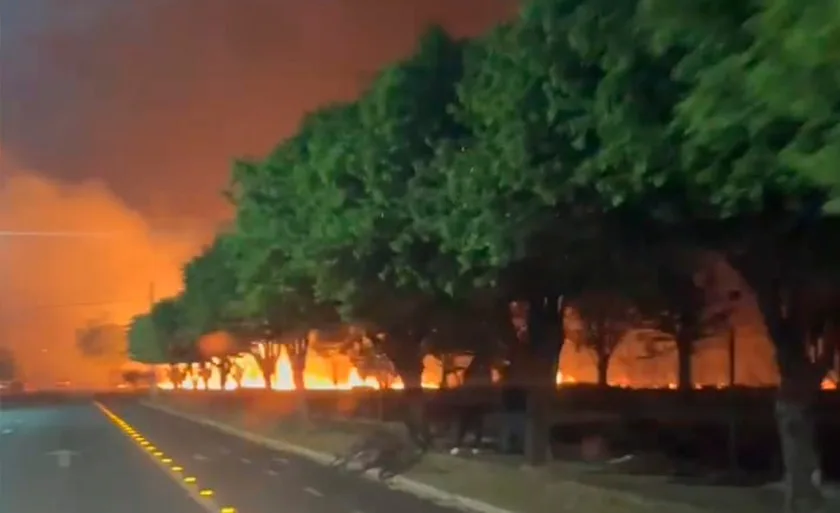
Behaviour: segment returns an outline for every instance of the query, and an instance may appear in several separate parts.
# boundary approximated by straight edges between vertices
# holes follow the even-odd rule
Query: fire
[[[330,357],[322,356],[310,350],[304,375],[305,388],[309,390],[350,390],[358,388],[381,389],[403,389],[404,385],[398,376],[390,376],[382,383],[373,376],[363,376],[362,372],[345,357],[339,355]],[[218,368],[214,366],[209,369],[209,378],[206,385],[207,390],[265,389],[265,382],[256,358],[251,354],[243,354],[233,359],[233,363],[240,369],[241,379],[237,382],[233,375],[228,376],[223,389],[221,375]],[[284,346],[278,358],[270,389],[281,391],[295,390],[291,361]],[[422,377],[422,386],[427,389],[440,389],[441,379],[441,364],[435,357],[428,356],[424,362],[424,371]],[[181,388],[188,390],[205,389],[204,381],[199,378],[199,367],[193,363],[193,371],[181,384]],[[568,373],[558,371],[555,380],[557,386],[582,382]],[[158,387],[164,389],[173,389],[174,385],[162,365],[159,371]],[[826,378],[821,385],[823,390],[838,390],[837,378],[833,375]],[[610,379],[610,386],[628,388],[639,387],[627,379]],[[697,385],[696,388],[714,387],[719,388],[727,388],[727,383]],[[659,386],[676,389],[676,383],[668,383]],[[188,368],[189,364],[182,364],[182,370]],[[498,380],[498,375],[493,376],[494,381]]]
[[[398,376],[390,377],[388,385],[383,385],[373,376],[363,377],[359,369],[346,361],[341,366],[344,371],[340,377],[331,374],[323,369],[330,366],[329,359],[310,353],[307,357],[307,366],[304,375],[305,388],[309,390],[351,390],[357,388],[380,389],[384,387],[391,389],[403,389],[404,385]],[[204,381],[199,378],[199,367],[192,363],[192,372],[181,384],[181,388],[187,390],[212,390],[261,389],[266,388],[265,381],[257,360],[252,354],[243,354],[233,358],[233,364],[241,370],[241,378],[238,384],[232,375],[228,376],[223,388],[220,370],[214,366],[209,369],[210,374],[205,388]],[[291,361],[285,347],[282,347],[271,383],[271,390],[284,391],[295,390]],[[439,363],[434,357],[428,357],[422,379],[422,388],[431,389],[440,388],[440,374]],[[163,365],[159,370],[158,388],[174,390],[174,386]],[[577,382],[577,380],[558,371],[555,381],[558,385]],[[181,370],[187,370],[191,364],[181,364]]]
[[[350,390],[356,388],[366,388],[379,389],[384,386],[373,376],[363,378],[358,368],[345,362],[343,376],[331,376],[326,372],[319,372],[309,367],[324,366],[324,359],[310,353],[307,357],[307,368],[304,374],[305,388],[309,390]],[[233,359],[234,366],[241,369],[241,379],[238,384],[233,376],[229,376],[224,385],[224,390],[235,390],[239,388],[252,389],[266,388],[265,381],[257,360],[252,354],[243,354]],[[295,389],[291,362],[285,347],[282,347],[271,382],[271,389],[279,391],[290,391]],[[180,384],[182,389],[205,389],[204,383],[198,376],[198,367],[193,364],[193,373]],[[206,385],[206,390],[223,390],[220,370],[215,366],[210,369],[210,375]],[[157,386],[163,389],[171,389],[175,386],[167,376],[162,375]],[[439,383],[434,381],[431,376],[424,375],[422,384],[424,388],[439,388]],[[386,387],[392,389],[400,389],[405,387],[398,377],[394,377]],[[183,364],[182,369],[188,368],[189,364]]]

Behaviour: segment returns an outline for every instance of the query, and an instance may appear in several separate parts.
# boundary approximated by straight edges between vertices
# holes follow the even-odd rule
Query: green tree
[[[314,304],[336,305],[345,320],[369,327],[403,379],[415,421],[422,417],[421,375],[422,371],[421,343],[430,331],[429,320],[433,303],[429,294],[405,283],[403,274],[423,275],[423,263],[435,248],[417,244],[396,251],[394,247],[400,234],[411,226],[402,201],[417,164],[434,156],[435,142],[456,128],[447,110],[460,74],[461,46],[439,30],[432,30],[423,38],[414,56],[383,71],[363,98],[353,104],[332,106],[308,116],[297,135],[277,148],[263,164],[238,168],[233,195],[237,203],[239,224],[261,248],[249,265],[254,272],[268,263],[283,276],[267,281],[275,292],[281,283],[288,291],[311,286]]]
[[[186,322],[183,296],[177,296],[161,300],[154,304],[150,312],[150,316],[156,335],[163,340],[169,356],[174,361],[185,361],[184,359],[194,353],[194,335]]]
[[[350,169],[352,179],[361,185],[361,195],[356,195],[357,200],[344,206],[354,224],[341,232],[338,257],[348,266],[330,274],[330,282],[341,285],[326,292],[345,306],[350,319],[371,324],[379,336],[373,337],[382,352],[390,359],[403,382],[411,413],[409,427],[416,436],[425,436],[424,401],[421,386],[423,343],[433,333],[440,308],[447,303],[436,288],[422,287],[431,283],[424,278],[438,271],[435,245],[418,239],[403,236],[412,229],[412,218],[404,206],[418,167],[433,159],[440,141],[460,136],[463,130],[448,108],[456,99],[456,87],[463,70],[463,43],[454,40],[439,28],[432,28],[422,38],[412,56],[383,70],[368,91],[358,102],[360,131],[356,167]],[[342,185],[344,170],[336,169],[337,184]]]
[[[128,335],[129,351],[132,359],[145,363],[155,364],[166,363],[170,365],[170,377],[174,385],[178,387],[185,376],[181,369],[181,365],[195,361],[195,341],[185,323],[183,302],[180,296],[166,298],[155,303],[148,314],[136,317],[131,323]]]
[[[116,365],[124,362],[128,348],[127,333],[125,327],[105,319],[100,319],[89,321],[76,331],[76,346],[82,355],[88,358],[112,365]]]
[[[200,344],[202,359],[218,368],[222,388],[226,385],[229,375],[233,368],[233,357],[250,349],[250,342],[243,339],[235,330],[236,324],[233,309],[237,300],[237,279],[234,266],[236,262],[233,257],[230,237],[223,234],[217,237],[210,246],[188,263],[183,270],[184,295],[183,293],[184,327],[196,341],[208,335],[228,335],[207,339],[207,344]]]
[[[151,365],[170,365],[170,380],[175,387],[180,386],[182,379],[180,371],[173,363],[167,340],[159,335],[156,329],[150,313],[146,313],[134,317],[129,324],[127,332],[128,358],[134,361]]]
[[[570,331],[571,339],[576,343],[577,349],[589,351],[595,358],[597,382],[598,386],[608,386],[609,365],[615,353],[630,332],[640,326],[640,316],[637,308],[617,291],[606,290],[588,290],[572,302],[572,307],[578,318],[578,329]]]
[[[732,313],[740,296],[740,291],[732,288],[724,289],[714,271],[714,260],[694,247],[680,246],[676,248],[659,248],[649,258],[650,272],[635,289],[639,293],[634,297],[639,314],[639,339],[647,345],[647,357],[656,357],[669,353],[676,353],[677,367],[677,389],[688,392],[694,388],[693,363],[696,354],[729,330]]]
[[[678,68],[680,78],[691,86],[679,112],[679,122],[689,129],[694,139],[724,145],[739,155],[740,164],[733,173],[742,188],[753,190],[753,200],[762,196],[754,191],[785,182],[815,181],[825,186],[829,194],[836,198],[840,179],[833,169],[840,156],[837,101],[840,81],[835,71],[840,63],[840,55],[832,49],[840,38],[840,19],[835,4],[829,0],[801,3],[790,0],[773,0],[758,2],[727,3],[719,0],[686,2],[679,6],[662,0],[643,0],[641,18],[650,31],[656,48],[684,56]],[[751,138],[750,150],[740,149],[736,141]],[[770,169],[755,164],[773,161]],[[827,207],[837,207],[837,202],[825,202]],[[752,183],[750,177],[761,178]]]
[[[282,348],[289,356],[298,398],[299,413],[304,421],[308,416],[304,376],[311,331],[318,328],[326,328],[341,321],[333,305],[316,297],[313,281],[291,256],[303,249],[296,242],[294,228],[301,229],[298,223],[310,199],[299,194],[277,163],[289,156],[279,148],[266,163],[240,163],[235,171],[232,198],[238,206],[235,234],[230,240],[238,298],[233,307],[236,325],[229,328],[238,337],[254,344],[252,353],[259,363],[266,382],[266,388],[270,386]],[[286,143],[285,151],[294,152],[298,139]]]
[[[836,53],[821,45],[837,35],[836,12],[827,2],[797,4],[784,0],[738,3],[692,1],[675,4],[658,0],[644,0],[638,19],[658,53],[679,58],[673,75],[685,92],[676,108],[671,130],[679,141],[681,178],[688,187],[682,207],[683,231],[688,226],[706,246],[717,249],[740,274],[754,294],[775,351],[781,379],[777,411],[784,460],[788,476],[787,510],[793,512],[819,511],[823,499],[814,477],[819,475],[819,458],[815,447],[813,417],[808,412],[837,348],[829,335],[830,319],[838,312],[837,220],[821,214],[831,211],[831,198],[836,195],[836,122],[837,118]]]
[[[660,183],[669,157],[666,141],[669,103],[676,93],[669,88],[668,67],[649,56],[626,21],[634,15],[633,2],[547,0],[530,2],[520,19],[495,30],[469,47],[455,115],[467,129],[465,136],[441,145],[434,161],[419,172],[410,204],[416,227],[406,235],[436,242],[437,254],[449,258],[449,265],[439,264],[440,288],[468,296],[476,288],[495,288],[505,305],[512,299],[528,303],[528,350],[522,364],[528,366],[530,378],[526,453],[531,463],[541,464],[547,459],[547,404],[553,389],[565,332],[563,321],[569,301],[626,259],[633,258],[633,247],[617,251],[623,241],[616,234],[627,231],[628,222],[618,220],[618,214],[632,218],[631,199],[648,191],[646,177]]]
[[[130,359],[138,362],[150,364],[162,364],[169,363],[169,352],[164,340],[157,333],[151,315],[147,313],[136,316],[130,321],[127,333],[128,351],[128,355]]]

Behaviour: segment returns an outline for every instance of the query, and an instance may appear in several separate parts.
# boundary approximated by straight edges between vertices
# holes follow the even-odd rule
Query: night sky
[[[426,25],[437,22],[457,35],[473,35],[516,13],[516,0],[57,0],[0,0],[2,69],[2,149],[26,167],[49,177],[73,182],[91,178],[103,180],[117,195],[155,221],[179,218],[217,219],[227,213],[219,192],[225,185],[232,157],[260,155],[293,132],[303,114],[333,100],[349,99],[357,95],[380,67],[407,54]]]

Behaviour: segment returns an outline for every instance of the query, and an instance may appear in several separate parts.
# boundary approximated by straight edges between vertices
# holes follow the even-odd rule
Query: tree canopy
[[[107,363],[116,364],[124,361],[128,347],[126,329],[118,324],[105,319],[90,321],[76,331],[76,347],[85,357]]]
[[[357,100],[326,106],[307,115],[294,135],[280,142],[264,159],[235,162],[228,194],[236,209],[234,224],[184,268],[184,293],[162,301],[132,323],[128,341],[133,357],[149,361],[181,359],[200,336],[222,329],[244,343],[300,340],[308,331],[347,322],[366,330],[405,381],[416,379],[423,351],[430,341],[475,349],[475,337],[489,345],[520,340],[511,328],[510,301],[525,301],[532,377],[552,384],[564,333],[563,309],[590,301],[587,291],[614,291],[653,317],[699,315],[699,303],[661,304],[691,285],[703,258],[673,258],[676,254],[711,252],[734,268],[754,295],[776,353],[783,384],[802,375],[819,384],[833,350],[823,343],[823,356],[807,361],[816,339],[824,340],[838,307],[840,239],[834,215],[840,199],[840,131],[838,127],[840,14],[833,2],[670,0],[531,0],[518,17],[475,39],[459,42],[437,27],[424,34],[412,55],[383,69]],[[450,336],[454,311],[464,313],[470,336]],[[487,336],[490,325],[505,335]]]

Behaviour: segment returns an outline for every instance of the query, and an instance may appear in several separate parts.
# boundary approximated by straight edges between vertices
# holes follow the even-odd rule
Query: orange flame
[[[314,371],[307,366],[304,376],[305,388],[309,390],[350,390],[356,388],[367,388],[378,389],[383,387],[374,376],[362,377],[359,369],[352,365],[345,365],[346,370],[340,378],[330,377],[325,373]],[[241,378],[238,382],[230,375],[223,386],[225,390],[266,388],[265,381],[257,360],[253,354],[243,354],[233,358],[233,364],[241,370]],[[270,388],[274,390],[283,391],[295,390],[292,366],[286,347],[282,347],[276,365]],[[210,369],[210,375],[206,386],[207,390],[223,390],[220,370],[215,366]],[[184,389],[205,389],[203,381],[198,378],[198,368],[193,364],[192,379],[186,379],[180,386]],[[160,372],[158,387],[164,389],[173,389],[174,385],[165,372]],[[423,388],[438,388],[439,384],[433,380],[433,376],[424,375],[422,382]],[[398,377],[394,377],[387,388],[400,389],[405,387]],[[326,360],[311,353],[306,356],[309,364]],[[183,364],[182,369],[186,368],[191,364]]]
[[[197,364],[181,364],[180,369],[184,371],[191,367],[192,373],[181,384],[181,388],[187,390],[196,390],[201,389],[214,390],[259,389],[266,388],[264,378],[257,360],[253,354],[242,354],[231,359],[233,364],[241,370],[241,378],[238,383],[230,374],[222,387],[221,371],[215,366],[210,368],[206,388],[203,380],[199,378],[199,369]],[[373,376],[363,377],[358,368],[345,362],[344,371],[340,378],[330,377],[328,372],[322,372],[328,359],[310,352],[307,356],[307,367],[304,374],[305,388],[309,390],[351,390],[355,388],[381,389],[383,385]],[[285,347],[281,347],[270,388],[279,391],[290,391],[295,389],[291,360]],[[439,366],[435,358],[428,356],[422,378],[422,388],[431,389],[440,388]],[[162,389],[175,389],[174,384],[169,377],[166,366],[158,366],[158,387]],[[558,371],[555,382],[559,385],[566,383],[576,383],[575,379]],[[403,389],[404,385],[399,377],[392,376],[386,388],[393,389]],[[495,375],[494,381],[499,378]]]
[[[309,390],[351,390],[357,388],[382,389],[380,388],[401,389],[405,386],[398,376],[389,376],[386,384],[382,384],[373,376],[365,376],[345,357],[340,356],[325,357],[311,350],[307,356],[307,363],[304,375],[305,388]],[[225,383],[224,390],[249,389],[265,389],[265,382],[258,362],[254,355],[245,353],[233,358],[234,365],[239,368],[241,379],[237,381],[231,372]],[[288,391],[295,390],[291,361],[285,347],[281,347],[270,388],[279,391]],[[424,371],[422,377],[422,386],[427,389],[440,389],[441,378],[440,361],[429,355],[424,362]],[[182,389],[190,390],[205,389],[204,381],[199,378],[199,369],[197,364],[192,364],[192,374],[180,384]],[[214,366],[209,369],[209,378],[206,385],[207,390],[223,390],[220,370]],[[166,366],[158,366],[158,387],[162,389],[175,389],[174,384],[169,378]],[[557,385],[572,384],[580,382],[575,377],[558,371],[555,381]],[[634,388],[634,384],[628,379],[611,379],[609,384],[614,387]],[[837,390],[838,386],[834,375],[823,380],[822,390]],[[708,385],[696,385],[695,388],[727,388],[726,382]],[[677,389],[676,383],[666,383],[665,388]],[[191,364],[181,364],[181,370],[188,368]],[[498,381],[499,376],[494,373],[494,381]],[[336,367],[340,367],[341,372],[334,372]]]

